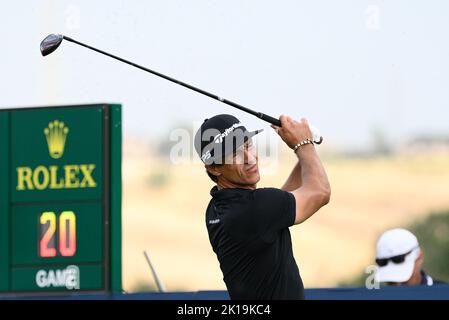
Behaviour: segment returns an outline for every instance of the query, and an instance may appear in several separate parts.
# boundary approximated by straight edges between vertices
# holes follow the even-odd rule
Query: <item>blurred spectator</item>
[[[385,283],[388,285],[422,285],[431,286],[435,284],[443,284],[444,282],[434,280],[431,276],[427,274],[422,270],[422,266],[424,259],[424,254],[418,243],[418,239],[408,230],[396,228],[386,231],[380,237],[377,243],[376,263],[378,267],[375,278],[379,282]]]

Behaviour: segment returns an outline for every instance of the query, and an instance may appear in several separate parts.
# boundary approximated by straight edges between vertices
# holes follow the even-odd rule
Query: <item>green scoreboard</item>
[[[17,294],[93,292],[121,292],[121,106],[114,104],[97,104],[93,105],[5,109],[0,110],[0,294]]]

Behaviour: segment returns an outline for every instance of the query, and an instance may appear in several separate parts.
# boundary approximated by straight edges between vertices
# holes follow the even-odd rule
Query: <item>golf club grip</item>
[[[279,127],[281,127],[281,124],[280,120],[264,114],[262,113],[260,113],[260,118],[263,120],[275,125]]]

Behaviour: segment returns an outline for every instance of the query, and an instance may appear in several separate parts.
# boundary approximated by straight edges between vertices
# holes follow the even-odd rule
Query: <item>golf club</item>
[[[66,40],[100,53],[143,70],[192,90],[229,105],[260,118],[261,119],[277,126],[281,127],[281,122],[277,119],[260,112],[255,111],[240,105],[236,103],[213,94],[188,84],[155,71],[144,67],[111,54],[80,42],[64,35],[58,34],[50,34],[40,43],[40,51],[43,56],[47,56],[58,48],[63,40]],[[319,144],[322,142],[323,138],[319,135],[319,140],[313,143]]]

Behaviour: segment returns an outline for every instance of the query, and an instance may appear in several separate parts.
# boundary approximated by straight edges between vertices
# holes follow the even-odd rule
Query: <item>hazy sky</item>
[[[0,108],[106,102],[122,102],[125,134],[137,134],[146,138],[166,134],[169,128],[181,123],[189,124],[218,113],[233,113],[247,123],[248,128],[268,128],[268,124],[209,98],[65,41],[56,52],[45,58],[40,57],[39,43],[48,33],[61,33],[247,106],[276,117],[283,113],[296,117],[307,116],[330,142],[358,148],[369,143],[373,130],[383,130],[395,143],[415,133],[449,134],[449,1],[442,0],[416,1],[405,0],[377,1],[350,0],[302,1],[221,0],[108,1],[4,1],[0,13],[0,38],[3,42],[0,57]]]

